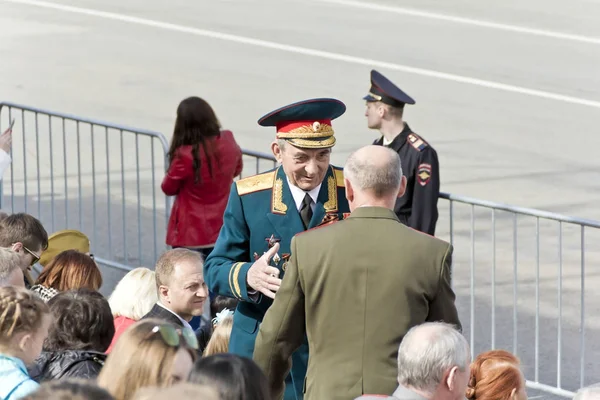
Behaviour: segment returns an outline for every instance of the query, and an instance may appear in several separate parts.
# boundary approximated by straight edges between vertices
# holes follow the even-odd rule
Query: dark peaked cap
[[[372,69],[371,74],[371,85],[370,92],[363,99],[370,102],[380,101],[391,106],[397,107],[401,107],[405,104],[415,104],[415,100],[405,93],[388,79],[380,73]]]
[[[262,117],[258,121],[259,125],[264,126],[275,126],[277,131],[277,138],[286,140],[294,146],[301,148],[328,148],[333,147],[336,141],[332,124],[333,120],[344,114],[346,107],[343,102],[336,99],[328,98],[317,98],[302,101],[287,105],[271,112]]]

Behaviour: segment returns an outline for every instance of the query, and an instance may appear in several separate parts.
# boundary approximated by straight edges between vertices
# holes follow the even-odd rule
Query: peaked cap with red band
[[[363,99],[369,102],[373,102],[380,101],[391,106],[398,107],[402,107],[406,104],[415,104],[415,100],[413,99],[380,73],[372,69],[371,74],[371,87],[369,92]]]
[[[277,131],[276,139],[284,139],[294,146],[300,148],[328,148],[333,147],[336,141],[331,121],[345,113],[346,107],[341,101],[329,98],[319,98],[306,100],[291,104],[270,112],[258,120],[259,125],[264,126],[275,126]]]

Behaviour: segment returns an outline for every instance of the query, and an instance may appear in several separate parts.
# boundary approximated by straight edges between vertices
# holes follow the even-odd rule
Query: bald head
[[[400,159],[397,153],[387,147],[381,146],[369,145],[359,149],[350,155],[344,168],[344,175],[351,184],[355,191],[369,194],[376,199],[380,199],[384,197],[397,195],[402,183],[402,171]]]

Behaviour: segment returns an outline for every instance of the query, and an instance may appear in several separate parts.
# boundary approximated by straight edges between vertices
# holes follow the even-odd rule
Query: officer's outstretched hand
[[[282,281],[278,277],[280,273],[279,269],[269,265],[271,258],[276,254],[279,249],[279,243],[277,243],[258,259],[253,264],[248,271],[247,278],[248,286],[255,290],[272,299],[275,299],[275,294],[278,290]]]

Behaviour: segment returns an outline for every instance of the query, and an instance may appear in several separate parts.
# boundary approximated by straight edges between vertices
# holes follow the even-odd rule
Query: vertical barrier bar
[[[470,293],[471,297],[470,312],[471,315],[470,320],[470,340],[471,356],[474,360],[475,352],[474,354],[475,332],[475,296],[474,292],[475,286],[475,243],[474,220],[475,219],[474,212],[474,205],[471,205],[471,225],[470,229],[471,241],[471,248],[470,267],[471,271],[470,284]]]
[[[123,130],[120,130],[120,148],[121,170],[121,192],[122,200],[121,198],[122,206],[122,220],[123,240],[123,244],[125,264],[128,264],[128,251],[127,238],[126,221],[127,223],[126,214],[126,201],[125,184],[124,151],[123,134]],[[139,201],[138,206],[139,208]]]
[[[37,215],[40,219],[42,214],[41,211],[41,202],[42,204],[41,197],[42,197],[41,190],[40,160],[42,158],[40,157],[39,134],[39,126],[38,115],[36,112],[34,115],[35,123],[36,145],[36,153],[37,157],[36,164],[37,179],[38,207],[38,213]]]
[[[137,211],[138,240],[138,262],[141,266],[142,261],[142,257],[141,222],[141,200],[140,177],[140,170],[139,147],[139,134],[135,134],[136,158],[136,171],[137,193],[137,202],[138,206]],[[154,188],[152,188],[154,194]],[[151,163],[154,164],[154,161]]]
[[[92,229],[94,238],[94,243],[96,244],[98,243],[97,238],[97,212],[96,177],[95,155],[94,134],[94,125],[90,124],[91,153],[92,163],[92,190],[93,194],[92,198],[93,208],[93,225]]]
[[[581,312],[580,335],[580,387],[584,387],[585,375],[585,305],[585,227],[581,224]]]
[[[14,166],[12,162],[10,167],[11,173],[11,213],[14,213],[14,195],[15,191],[14,188]],[[9,124],[11,120],[12,122],[12,107],[8,106],[9,120]]]
[[[23,170],[24,178],[23,176],[24,190],[24,212],[27,213],[28,211],[28,198],[29,198],[28,194],[27,185],[28,181],[27,172],[27,159],[28,159],[26,151],[27,145],[26,147],[25,132],[26,130],[24,114],[24,110],[21,110],[22,133],[23,153]],[[13,203],[13,213],[14,211],[14,201]]]
[[[494,349],[496,348],[496,334],[495,330],[496,312],[496,210],[492,208],[492,275],[492,286],[491,290],[492,294],[492,299],[491,322],[491,348]]]
[[[78,181],[78,199],[79,221],[79,230],[83,232],[83,212],[82,207],[83,209],[82,192],[82,186],[81,157],[80,134],[80,122],[76,120],[76,135],[77,159]]]
[[[453,206],[454,202],[451,200],[449,200],[449,226],[450,234],[449,232],[450,240],[450,244],[454,246],[454,237],[453,232],[454,234],[453,227]]]
[[[540,232],[540,225],[539,216],[536,219],[536,276],[535,283],[536,281],[535,293],[536,303],[535,326],[535,382],[539,382],[539,329],[540,307],[539,291],[540,281],[540,242],[539,238]]]
[[[68,177],[67,162],[67,158],[68,152],[67,154],[66,134],[65,119],[63,116],[62,121],[62,125],[63,147],[63,155],[64,177],[64,187],[65,209],[65,228],[68,229],[70,228],[69,223],[69,218],[68,195]]]
[[[108,239],[109,253],[112,259],[114,253],[112,245],[112,235],[110,234],[112,231],[111,227],[112,223],[111,208],[111,199],[110,176],[110,155],[108,133],[108,127],[105,127],[105,135],[106,157],[106,167],[107,189],[107,204],[108,226]]]
[[[453,201],[449,199],[449,226],[450,234],[449,232],[450,238],[450,243],[453,247],[454,243],[453,230]],[[454,289],[455,287],[455,280],[451,278],[450,285],[451,283],[451,288]],[[450,266],[453,270],[454,264]],[[451,276],[453,275],[452,273]]]
[[[153,202],[153,239],[155,258],[156,260],[158,257],[157,234],[157,230],[156,211],[157,213],[156,204],[156,196],[154,195],[152,196]],[[155,139],[151,138],[151,149],[152,165],[154,165],[155,155],[155,151],[154,140]],[[155,170],[153,167],[151,172],[152,180],[152,189],[156,188]]]
[[[52,124],[52,120],[51,116],[48,116],[49,137],[50,157],[50,179],[51,201],[51,220],[52,232],[56,232],[55,223],[55,196],[54,175],[54,164],[53,159],[54,161],[53,153],[54,155],[53,143]]]
[[[518,234],[517,218],[518,218],[516,213],[513,213],[513,271],[514,275],[513,288],[513,353],[517,355],[518,336],[517,321],[518,317],[517,310],[518,298],[517,300],[518,290],[518,272],[517,267],[518,257],[517,232]]]
[[[558,279],[557,285],[558,287],[558,292],[557,296],[558,300],[558,313],[557,352],[557,387],[561,389],[561,381],[562,359],[562,268],[563,264],[562,249],[562,222],[559,222],[558,229],[559,227],[559,242],[558,249],[559,253],[558,256],[559,260]]]

